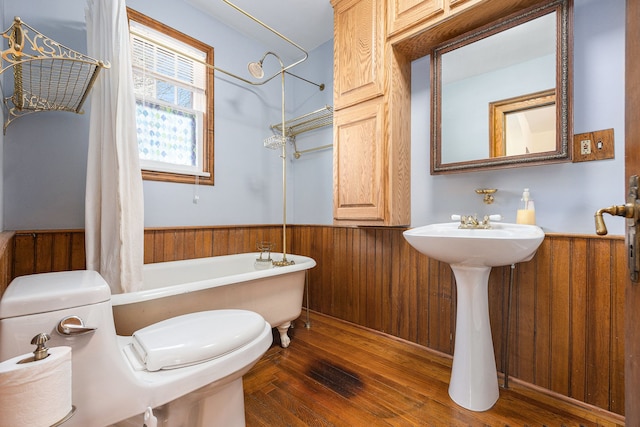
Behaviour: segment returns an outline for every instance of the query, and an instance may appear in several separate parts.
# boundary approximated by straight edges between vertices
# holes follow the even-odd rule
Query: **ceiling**
[[[230,0],[234,5],[253,16],[303,48],[308,52],[333,38],[333,10],[328,0]],[[189,4],[196,8],[201,10],[246,36],[264,43],[267,49],[271,50],[283,57],[290,59],[298,59],[302,56],[302,52],[294,46],[284,41],[222,0],[184,0]]]

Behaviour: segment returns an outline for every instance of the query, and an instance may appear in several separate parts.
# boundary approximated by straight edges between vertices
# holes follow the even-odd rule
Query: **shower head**
[[[250,62],[248,65],[248,69],[251,75],[256,78],[260,79],[264,77],[264,71],[262,67],[262,61],[258,62]]]
[[[262,57],[261,61],[251,62],[248,65],[248,69],[250,73],[254,78],[261,79],[264,77],[263,63],[266,57],[270,55],[275,57],[278,61],[280,63],[281,69],[280,73],[284,76],[284,73],[286,69],[282,60],[279,55],[271,51],[267,51]]]

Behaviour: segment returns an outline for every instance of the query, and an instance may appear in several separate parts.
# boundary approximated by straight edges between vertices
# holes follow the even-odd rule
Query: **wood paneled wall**
[[[0,296],[2,295],[12,279],[12,264],[14,260],[13,252],[14,246],[14,232],[0,232]]]
[[[627,280],[625,246],[622,238],[548,234],[532,261],[516,265],[514,273],[509,359],[510,375],[556,393],[620,414],[624,414],[624,353],[623,349],[624,287]],[[455,283],[450,267],[421,255],[407,244],[402,235],[403,228],[361,228],[293,225],[287,228],[288,253],[312,256],[318,264],[310,273],[309,305],[313,310],[393,335],[446,354],[453,354],[456,298]],[[281,250],[281,226],[229,226],[145,230],[145,262],[149,263],[255,251],[256,241],[271,241]],[[48,231],[44,232],[18,232],[14,238],[12,276],[38,272],[84,268],[84,235],[82,231]],[[492,269],[489,290],[490,315],[498,370],[503,371],[505,359],[503,346],[507,314],[510,266]]]
[[[14,256],[12,268],[12,277],[30,274],[59,271],[77,270],[85,268],[84,231],[76,230],[54,230],[50,231],[16,232],[14,238]]]
[[[224,255],[247,252],[256,252],[257,242],[268,241],[275,245],[274,251],[281,251],[282,245],[282,226],[242,226],[238,227],[209,227],[166,229],[145,229],[144,263],[152,263]]]
[[[515,265],[512,306],[509,360],[510,375],[565,396],[620,414],[624,413],[624,287],[627,280],[625,247],[622,238],[603,238],[588,236],[547,235],[532,261]],[[319,266],[311,271],[310,306],[314,310],[394,335],[444,353],[453,354],[456,298],[455,281],[450,267],[421,255],[407,244],[402,235],[403,229],[385,228],[345,228],[297,226],[292,232],[293,252],[313,256]],[[492,268],[489,289],[490,316],[498,369],[503,372],[504,363],[503,344],[507,315],[510,267]]]

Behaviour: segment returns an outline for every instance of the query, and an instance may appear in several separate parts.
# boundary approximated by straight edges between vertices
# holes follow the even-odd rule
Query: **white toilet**
[[[258,313],[242,310],[218,310],[193,313],[166,320],[137,331],[132,337],[116,336],[108,285],[98,273],[91,271],[66,272],[45,273],[19,277],[12,281],[0,301],[0,362],[33,351],[32,338],[41,333],[50,334],[47,347],[68,346],[72,348],[72,401],[76,412],[63,426],[102,427],[111,425],[124,426],[204,426],[245,426],[242,377],[262,356],[272,343],[272,328]]]

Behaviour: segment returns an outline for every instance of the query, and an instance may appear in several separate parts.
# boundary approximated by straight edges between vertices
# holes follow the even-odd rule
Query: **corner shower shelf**
[[[15,17],[12,26],[1,34],[8,42],[8,48],[2,52],[2,65],[0,75],[9,69],[13,69],[14,94],[3,99],[8,112],[3,128],[4,132],[13,119],[32,113],[43,111],[65,111],[83,114],[82,107],[100,71],[109,68],[110,64],[89,57],[64,46],[45,36],[23,22],[19,17]]]
[[[333,107],[327,105],[325,107],[298,117],[285,122],[286,132],[287,138],[291,138],[295,149],[294,155],[297,159],[304,153],[310,152],[332,147],[332,144],[325,145],[305,150],[298,151],[295,142],[295,136],[300,134],[327,126],[331,126],[333,123]],[[271,125],[271,130],[276,132],[282,135],[282,123]]]

